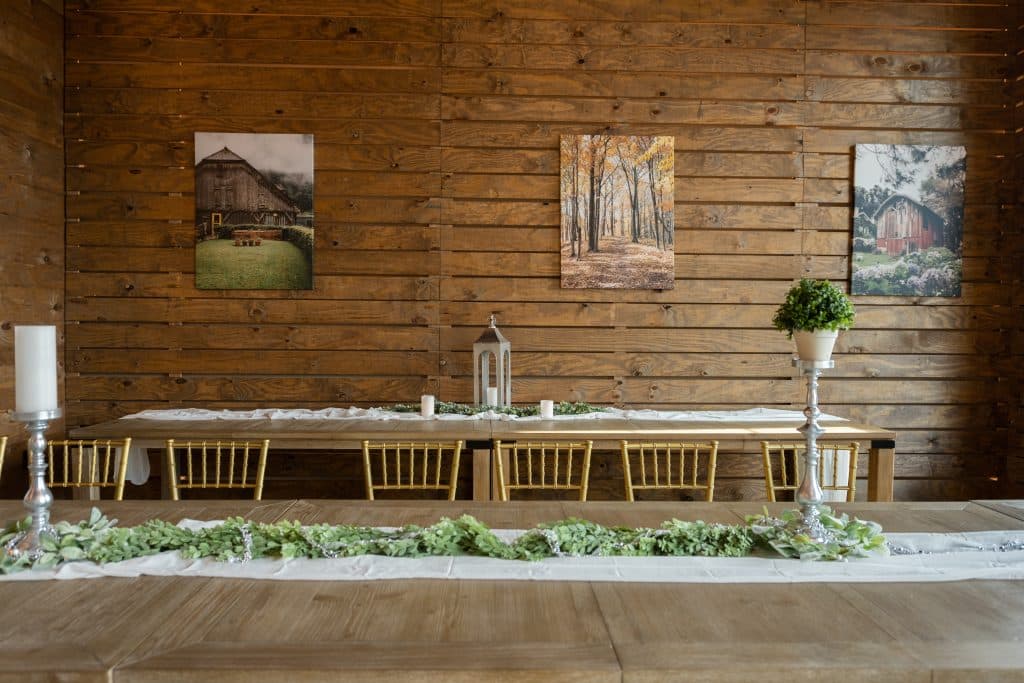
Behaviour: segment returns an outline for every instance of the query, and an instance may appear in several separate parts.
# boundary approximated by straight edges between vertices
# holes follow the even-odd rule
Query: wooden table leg
[[[490,449],[473,449],[472,454],[473,472],[472,495],[474,501],[487,501],[492,499],[491,494],[491,453]]]
[[[894,485],[895,443],[891,441],[873,441],[869,453],[868,480],[868,501],[874,501],[889,502],[893,501]]]

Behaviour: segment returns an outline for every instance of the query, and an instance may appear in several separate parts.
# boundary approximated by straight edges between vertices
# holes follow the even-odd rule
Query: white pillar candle
[[[498,389],[495,387],[488,387],[486,390],[487,405],[492,406],[498,406]]]
[[[435,409],[435,397],[432,395],[421,395],[421,417],[430,417],[434,415]]]
[[[16,413],[31,413],[56,410],[58,406],[57,387],[57,363],[56,326],[16,325],[15,330],[15,359]]]
[[[553,418],[554,414],[554,404],[553,400],[541,400],[539,404],[540,416],[543,418]]]

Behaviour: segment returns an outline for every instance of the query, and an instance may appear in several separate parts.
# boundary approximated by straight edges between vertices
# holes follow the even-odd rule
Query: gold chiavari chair
[[[847,502],[854,502],[856,491],[856,477],[858,462],[859,444],[855,442],[850,444],[818,443],[819,461],[819,484],[827,501],[841,501],[844,495]],[[786,443],[761,441],[767,497],[769,501],[776,502],[779,492],[795,492],[799,487],[803,475],[806,444],[801,442]]]
[[[449,502],[455,500],[460,458],[464,442],[460,440],[452,442],[396,442],[364,440],[362,444],[366,493],[367,500],[375,500],[374,491],[446,491]]]
[[[114,500],[123,500],[129,450],[132,438],[128,438],[116,440],[51,440],[47,442],[48,486],[52,489],[64,488],[96,491],[104,489],[113,489]]]
[[[494,450],[497,465],[500,500],[509,501],[512,490],[545,490],[578,492],[578,500],[587,501],[592,445],[592,441],[559,442],[555,441],[504,442],[495,441]]]
[[[169,489],[172,500],[180,500],[179,491],[183,489],[227,490],[252,490],[254,500],[261,500],[270,440],[255,441],[207,440],[196,441],[168,439],[166,443],[166,457],[169,480]]]
[[[704,499],[709,502],[713,501],[717,458],[718,442],[631,442],[624,439],[621,443],[622,462],[624,473],[626,500],[635,501],[635,491],[650,490],[692,490],[704,493]]]
[[[4,437],[0,437],[0,480],[2,480],[2,475],[4,460],[8,438],[7,436],[2,436]]]

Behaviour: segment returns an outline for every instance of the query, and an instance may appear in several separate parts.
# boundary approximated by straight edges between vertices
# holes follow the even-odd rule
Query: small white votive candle
[[[492,406],[498,406],[498,389],[495,387],[488,387],[486,390],[486,399],[487,405]]]
[[[540,417],[545,418],[553,418],[554,414],[554,404],[553,400],[541,400],[539,404]]]
[[[435,397],[432,395],[421,395],[421,417],[430,417],[434,415],[435,411]]]
[[[18,325],[15,329],[15,365],[16,413],[32,413],[56,410],[58,406],[57,387],[56,326]]]

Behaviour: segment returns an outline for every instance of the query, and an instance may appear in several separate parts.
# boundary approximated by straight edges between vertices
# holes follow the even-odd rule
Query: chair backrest
[[[270,440],[254,441],[212,440],[186,440],[168,439],[166,443],[166,454],[169,482],[168,486],[172,500],[180,500],[179,489],[230,490],[252,490],[254,500],[261,500]]]
[[[455,500],[463,441],[417,442],[396,442],[363,440],[364,475],[367,500],[375,500],[374,491],[446,491],[448,500]]]
[[[502,442],[498,440],[493,444],[498,473],[500,500],[509,501],[512,490],[548,490],[577,492],[579,501],[586,501],[588,491],[592,445],[592,440],[562,442],[556,441]]]
[[[0,480],[2,480],[2,473],[3,469],[4,459],[8,437],[4,436],[0,438]]]
[[[823,500],[827,502],[854,501],[856,493],[856,477],[858,462],[859,444],[854,442],[849,444],[827,443],[818,443],[819,461],[819,484],[823,492]],[[779,492],[797,490],[803,477],[806,444],[802,442],[789,443],[761,441],[766,491],[769,501],[776,502]]]
[[[633,442],[623,439],[621,447],[626,499],[634,502],[636,490],[691,490],[703,492],[705,501],[713,501],[717,459],[718,441],[700,442]]]
[[[47,440],[48,484],[49,488],[92,489],[112,488],[114,500],[122,500],[123,496],[131,437],[115,440]]]

